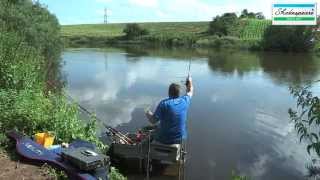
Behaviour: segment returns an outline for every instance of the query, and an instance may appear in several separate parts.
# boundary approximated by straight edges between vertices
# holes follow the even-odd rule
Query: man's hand
[[[190,75],[188,75],[188,77],[186,79],[186,85],[187,87],[191,85],[192,81],[192,79]]]
[[[145,114],[148,119],[151,119],[149,118],[153,116],[152,110],[151,112],[148,108],[146,111],[145,109]]]
[[[192,79],[190,75],[189,74],[186,80],[186,87],[187,93],[186,91],[187,95],[189,95],[191,98],[193,95],[193,86]]]
[[[155,124],[157,122],[154,117],[153,114],[153,112],[148,109],[146,109],[145,112],[145,114],[147,118],[151,124]]]

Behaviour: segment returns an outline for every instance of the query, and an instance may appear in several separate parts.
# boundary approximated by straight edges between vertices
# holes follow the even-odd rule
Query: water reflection
[[[209,59],[208,64],[211,69],[215,72],[223,73],[225,75],[232,75],[236,74],[241,77],[251,72],[256,71],[263,71],[267,75],[271,77],[271,79],[276,82],[274,83],[295,85],[304,84],[308,81],[312,81],[318,79],[319,75],[319,58],[311,54],[293,54],[271,53],[256,53],[233,51],[226,52],[217,52],[209,53]]]
[[[79,51],[66,51],[63,56],[66,63],[64,69],[68,74],[68,91],[86,107],[93,110],[109,124],[122,130],[133,131],[142,126],[147,124],[143,111],[149,105],[155,106],[159,100],[167,95],[167,87],[172,82],[180,82],[185,78],[189,59],[193,59],[192,64],[192,73],[196,89],[189,115],[188,129],[189,133],[188,148],[187,175],[188,179],[229,179],[232,170],[238,171],[257,179],[301,179],[305,171],[304,166],[309,158],[303,144],[299,144],[292,125],[289,121],[287,110],[295,104],[288,90],[288,84],[295,84],[319,78],[319,60],[313,56],[301,55],[266,54],[243,52],[214,52],[206,50],[171,50],[159,49],[149,50],[143,49],[133,50],[109,49],[105,50],[83,49]],[[300,60],[303,56],[304,62]]]
[[[222,73],[226,75],[230,74],[232,75],[236,73],[237,75],[242,76],[253,71],[257,71],[261,68],[260,63],[258,55],[254,53],[245,52],[233,51],[225,52],[219,51],[221,52],[214,52],[209,54],[209,59],[208,64],[212,71]]]
[[[291,54],[269,53],[264,53],[260,55],[260,61],[264,71],[266,73],[277,83],[282,84],[289,84],[287,83],[298,85],[304,84],[308,81],[312,81],[319,78],[319,58],[311,54]]]

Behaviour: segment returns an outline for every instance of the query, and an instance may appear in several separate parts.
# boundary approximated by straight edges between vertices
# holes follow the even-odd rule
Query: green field
[[[62,26],[62,35],[65,37],[83,36],[96,37],[116,37],[123,36],[123,29],[126,24],[120,23],[118,24],[101,24],[79,25],[70,25]],[[207,30],[209,22],[162,22],[160,23],[139,23],[140,26],[147,29],[150,33],[150,35],[171,34],[178,35],[180,34],[191,35],[204,32]]]
[[[209,22],[160,22],[156,23],[137,23],[143,28],[147,30],[149,34],[139,38],[134,41],[123,41],[122,37],[124,36],[123,29],[127,25],[123,23],[107,24],[96,24],[70,25],[62,26],[62,35],[68,42],[69,46],[74,47],[78,45],[97,46],[102,46],[106,44],[119,43],[125,44],[136,43],[144,43],[163,44],[171,46],[185,46],[183,45],[192,46],[194,45],[199,46],[216,46],[212,44],[218,44],[219,47],[222,41],[230,41],[230,38],[219,40],[217,42],[217,38],[207,34],[207,31],[209,26]],[[231,38],[232,44],[236,41],[248,40],[259,41],[262,37],[265,30],[271,23],[271,21],[267,20],[243,19],[237,29],[238,32],[236,36]]]
[[[265,20],[247,19],[245,25],[244,24],[244,28],[241,29],[240,34],[240,38],[243,40],[258,40],[262,39],[264,32],[265,31],[267,27],[271,25],[271,21],[269,20]]]

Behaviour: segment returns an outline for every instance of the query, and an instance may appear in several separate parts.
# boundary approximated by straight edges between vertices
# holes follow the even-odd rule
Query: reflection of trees
[[[319,64],[316,57],[312,55],[308,54],[293,54],[271,53],[264,53],[260,55],[260,63],[262,67],[264,72],[268,74],[276,83],[283,84],[302,84],[306,82],[306,81],[310,81],[315,79],[319,71]]]
[[[255,70],[258,70],[260,66],[259,62],[259,58],[256,54],[252,53],[244,52],[239,52],[219,51],[221,52],[216,52],[209,54],[209,59],[208,64],[211,70],[216,71],[220,73],[227,74],[233,74],[237,71],[238,75],[242,76],[246,73],[248,73]]]
[[[232,75],[236,72],[240,77],[247,73],[261,69],[273,79],[276,83],[283,84],[299,84],[303,83],[307,81],[315,80],[319,72],[320,64],[316,59],[320,59],[313,55],[307,54],[295,54],[273,53],[260,53],[260,54],[245,52],[231,52],[222,51],[209,54],[209,60],[208,62],[210,69],[219,73],[228,74]]]
[[[126,53],[127,60],[134,61],[139,61],[140,59],[140,57],[144,56],[148,56],[148,51],[145,51],[147,50],[139,46],[128,46],[124,48],[126,49],[125,50],[127,54]]]
[[[204,50],[202,51],[198,49],[182,48],[170,48],[162,47],[142,46],[129,46],[124,48],[127,54],[126,57],[131,60],[137,59],[140,57],[145,56],[149,56],[167,58],[184,59],[188,59],[194,57],[207,57],[208,53],[208,50]]]

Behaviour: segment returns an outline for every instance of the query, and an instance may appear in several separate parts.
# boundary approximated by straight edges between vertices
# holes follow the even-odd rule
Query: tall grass
[[[55,84],[60,83],[60,53],[62,49],[62,42],[60,38],[60,26],[55,16],[51,15],[48,11],[39,4],[28,0],[1,0],[0,3],[0,132],[0,144],[3,145],[4,133],[13,129],[20,131],[29,136],[33,136],[36,132],[49,131],[54,133],[57,139],[55,143],[68,142],[80,138],[94,143],[103,150],[105,147],[102,143],[96,136],[96,122],[94,117],[86,123],[79,118],[79,114],[76,105],[70,104],[67,99],[58,93],[53,93],[46,85],[48,81]],[[117,175],[114,179],[123,179],[123,176],[113,170],[112,173]]]

